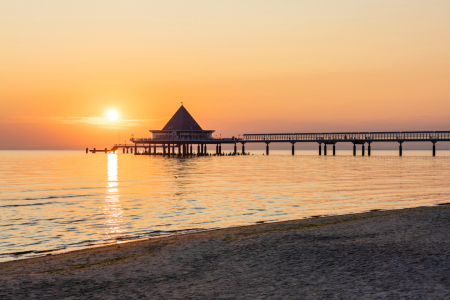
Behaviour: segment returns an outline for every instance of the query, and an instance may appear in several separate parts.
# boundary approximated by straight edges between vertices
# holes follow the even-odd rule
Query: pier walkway
[[[399,155],[402,156],[402,144],[405,142],[425,142],[427,141],[432,143],[432,155],[436,156],[436,143],[439,141],[450,141],[450,131],[404,131],[402,132],[348,132],[326,133],[288,133],[266,134],[245,134],[241,137],[223,138],[178,138],[174,137],[166,138],[130,138],[131,144],[116,144],[110,149],[98,150],[94,149],[89,151],[94,152],[103,152],[107,153],[116,151],[122,149],[123,153],[128,153],[154,155],[166,155],[189,156],[196,155],[200,156],[205,155],[209,155],[207,151],[207,145],[211,145],[215,146],[215,151],[214,155],[225,155],[222,151],[222,144],[234,144],[234,150],[230,153],[231,155],[246,154],[245,149],[245,143],[266,143],[266,155],[269,155],[269,143],[292,143],[292,155],[295,155],[295,144],[305,142],[315,142],[319,144],[319,155],[327,155],[327,145],[332,145],[332,155],[336,154],[336,144],[345,142],[353,144],[353,155],[356,155],[356,145],[361,145],[361,152],[364,157],[365,153],[365,147],[367,143],[367,155],[371,156],[371,144],[374,142],[397,142],[399,145]],[[242,144],[242,151],[238,154],[237,147],[238,142]],[[157,149],[163,150],[157,153]],[[138,151],[143,148],[143,152]],[[194,151],[196,145],[197,151]]]
[[[289,133],[267,134],[244,134],[241,143],[266,143],[266,154],[269,155],[269,144],[276,142],[292,143],[292,153],[294,156],[294,144],[298,142],[317,142],[319,145],[319,155],[322,155],[322,144],[324,144],[324,155],[327,155],[327,145],[333,145],[333,155],[335,155],[335,145],[339,142],[346,142],[353,143],[353,155],[356,155],[356,145],[361,145],[363,157],[365,154],[365,143],[368,147],[368,155],[371,156],[371,142],[395,142],[399,143],[399,155],[402,156],[402,144],[405,142],[421,142],[428,141],[432,143],[432,153],[434,157],[436,152],[435,144],[439,141],[450,141],[450,131],[400,131],[396,132],[348,132],[326,133]]]

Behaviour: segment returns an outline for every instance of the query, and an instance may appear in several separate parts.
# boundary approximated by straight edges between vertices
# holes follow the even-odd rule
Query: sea
[[[67,251],[104,244],[121,243],[138,239],[259,223],[382,210],[438,205],[449,202],[450,188],[450,151],[438,151],[436,157],[432,157],[431,151],[403,151],[403,157],[398,157],[398,151],[372,150],[372,156],[353,156],[351,151],[337,151],[336,156],[319,156],[317,151],[297,151],[293,157],[289,150],[271,150],[269,157],[262,151],[250,150],[250,155],[177,158],[124,154],[86,153],[82,151],[0,151],[0,262]]]

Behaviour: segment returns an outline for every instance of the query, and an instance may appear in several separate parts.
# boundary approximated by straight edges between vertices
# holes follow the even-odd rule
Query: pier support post
[[[362,156],[365,156],[365,143],[363,143],[362,146]]]
[[[163,150],[163,156],[167,155],[166,154],[166,144],[162,144]]]
[[[207,155],[207,144],[204,144],[204,155]]]
[[[190,144],[190,154],[192,157],[193,153],[193,146],[194,145]]]
[[[322,147],[320,142],[319,144],[319,156],[321,156],[322,152]]]
[[[154,155],[156,155],[157,154],[156,145],[155,143],[154,145]]]
[[[269,155],[269,142],[266,142],[266,155]]]
[[[333,145],[333,156],[335,156],[336,150],[335,151],[336,146],[335,148],[335,142]]]
[[[93,153],[96,153],[96,148],[94,148],[93,151]]]
[[[432,141],[433,145],[432,147],[432,151],[433,157],[435,157],[436,151],[436,145],[435,147],[436,141]]]
[[[178,156],[182,155],[181,154],[181,144],[179,144],[177,145],[178,149]]]
[[[324,143],[324,156],[328,155],[327,154],[327,145],[328,144]]]
[[[86,148],[86,153],[88,153],[88,148]]]
[[[402,155],[402,145],[403,141],[399,141],[399,154],[400,158]]]
[[[219,149],[218,147],[219,151],[219,155],[222,155],[221,144],[219,144]]]
[[[137,153],[137,144],[135,144],[134,149],[134,155],[138,154]]]
[[[292,144],[292,155],[295,155],[295,142],[290,143]]]
[[[353,156],[356,156],[356,145],[357,144],[353,143]]]
[[[368,142],[368,156],[371,156],[371,142]]]
[[[172,144],[172,154],[174,157],[175,153],[175,144]]]
[[[242,143],[242,155],[245,155],[245,143]]]
[[[220,145],[216,144],[216,155],[220,154],[219,153],[219,146]]]
[[[237,153],[237,145],[235,142],[234,147],[234,155],[238,154]]]
[[[129,152],[129,148],[127,146],[126,151],[127,155]]]

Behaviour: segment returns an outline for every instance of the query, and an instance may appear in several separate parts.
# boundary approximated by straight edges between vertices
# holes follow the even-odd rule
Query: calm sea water
[[[450,151],[440,151],[434,159],[429,151],[404,151],[404,157],[398,157],[398,151],[372,151],[372,157],[353,157],[351,151],[338,151],[336,156],[318,156],[316,151],[297,151],[295,156],[291,156],[289,151],[271,151],[271,156],[262,156],[263,151],[251,151],[251,156],[218,157],[170,158],[124,154],[86,154],[82,151],[0,151],[0,261],[46,254],[63,249],[68,250],[87,246],[190,231],[250,224],[261,221],[276,221],[303,218],[320,215],[330,215],[362,212],[374,209],[388,209],[421,206],[449,202],[450,186]]]

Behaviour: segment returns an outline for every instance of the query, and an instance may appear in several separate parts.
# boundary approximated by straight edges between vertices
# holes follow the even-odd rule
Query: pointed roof
[[[162,130],[202,130],[202,129],[194,119],[184,107],[182,104],[181,106],[178,110],[164,127]]]

